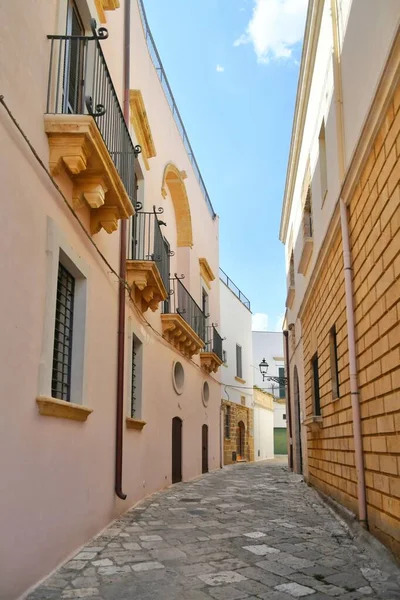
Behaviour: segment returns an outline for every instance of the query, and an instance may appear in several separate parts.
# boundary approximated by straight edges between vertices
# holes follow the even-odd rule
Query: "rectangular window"
[[[280,381],[279,386],[279,398],[285,398],[286,396],[286,388],[284,383]],[[283,367],[279,367],[278,372],[279,370],[279,378],[284,378],[285,376],[285,368]]]
[[[143,344],[132,332],[131,337],[131,369],[130,392],[130,396],[129,417],[137,419],[142,419],[142,390],[143,368]]]
[[[231,413],[230,415],[231,408],[230,406],[226,406],[225,409],[225,437],[226,439],[230,439],[230,429]]]
[[[322,122],[321,128],[319,136],[319,161],[320,171],[321,193],[322,204],[326,196],[327,190],[327,163],[326,152],[325,133],[325,129],[324,122]]]
[[[313,357],[311,361],[311,366],[312,388],[312,392],[314,411],[314,415],[319,416],[321,415],[320,398],[319,380],[318,359],[318,354],[316,353]]]
[[[63,265],[59,262],[58,271],[55,322],[54,337],[53,363],[52,374],[52,397],[66,401],[70,401],[71,393],[71,371],[72,355],[73,333],[73,321],[75,290],[75,279]]]
[[[332,389],[332,393],[333,399],[339,398],[339,379],[338,360],[337,343],[336,328],[334,325],[330,331],[330,357],[331,373]]]
[[[306,200],[303,211],[303,232],[304,238],[313,238],[313,221],[312,214],[311,191],[311,187],[309,187],[307,193]]]
[[[236,345],[236,376],[242,379],[242,374],[243,376],[242,369],[242,348],[240,345]]]
[[[225,350],[223,350],[223,362],[226,366],[227,362],[227,351]]]
[[[285,412],[282,416],[283,420],[286,420],[286,415]]]

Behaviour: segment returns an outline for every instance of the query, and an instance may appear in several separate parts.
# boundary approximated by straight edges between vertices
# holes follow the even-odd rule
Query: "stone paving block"
[[[217,573],[202,574],[197,576],[202,580],[208,585],[213,586],[225,584],[235,583],[246,579],[246,577],[237,572],[233,571],[221,571]]]
[[[285,576],[289,575],[295,571],[295,569],[285,565],[277,563],[273,561],[263,560],[265,561],[260,561],[256,563],[256,567],[257,566],[269,572],[279,575]]]
[[[263,556],[269,554],[280,553],[280,551],[273,547],[270,547],[264,544],[259,544],[261,545],[247,546],[243,546],[243,549],[248,551],[254,554],[259,556]]]
[[[206,590],[208,591],[206,592],[213,598],[217,600],[240,600],[244,598],[248,598],[249,594],[246,593],[231,585],[225,585]]]
[[[100,591],[96,588],[82,588],[84,589],[67,590],[63,590],[61,598],[69,599],[84,598],[89,598],[89,597],[93,598],[94,596],[98,596],[99,592]]]
[[[311,588],[303,586],[297,583],[293,582],[291,583],[281,584],[275,587],[275,590],[283,592],[288,594],[293,597],[298,598],[308,596],[312,594],[315,594],[315,590]]]
[[[232,466],[208,475],[194,482],[178,484],[153,496],[115,521],[110,528],[91,540],[76,556],[29,595],[27,600],[61,600],[64,592],[76,594],[84,590],[99,590],[90,600],[206,600],[241,597],[252,600],[292,600],[297,597],[315,600],[400,600],[400,580],[375,559],[372,551],[348,536],[347,532],[322,503],[315,493],[279,465],[270,462]],[[305,596],[292,595],[306,588],[313,592]],[[256,553],[249,551],[247,547],[256,547]],[[99,560],[102,566],[93,564]]]
[[[158,569],[164,569],[165,567],[162,563],[155,561],[151,561],[153,562],[144,562],[135,564],[131,566],[132,571],[136,572],[147,571]]]

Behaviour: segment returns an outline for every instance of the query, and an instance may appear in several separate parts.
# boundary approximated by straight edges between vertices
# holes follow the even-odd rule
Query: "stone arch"
[[[175,215],[177,231],[177,247],[193,247],[193,238],[191,216],[189,203],[186,188],[184,181],[187,178],[186,171],[181,171],[171,162],[166,165],[164,171],[161,192],[165,199],[168,189],[173,203]]]

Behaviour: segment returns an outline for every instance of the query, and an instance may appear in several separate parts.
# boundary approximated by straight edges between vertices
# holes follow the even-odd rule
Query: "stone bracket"
[[[211,352],[201,352],[200,356],[200,360],[201,366],[206,372],[210,374],[212,372],[217,372],[219,367],[221,366],[223,362],[215,353]]]
[[[199,353],[204,346],[204,342],[186,322],[180,315],[176,314],[161,314],[163,336],[184,355],[189,358],[192,358],[192,356]]]
[[[49,159],[51,173],[56,176],[65,171],[73,182],[72,205],[75,210],[90,209],[90,228],[92,235],[103,229],[110,234],[118,228],[118,220],[134,215],[134,209],[118,172],[93,118],[89,115],[60,115],[45,115],[45,130],[48,137],[50,154]]]
[[[132,291],[132,295],[136,303],[144,314],[149,308],[154,312],[158,309],[160,303],[167,299],[168,295],[155,262],[151,261],[128,260],[126,264],[126,274],[128,283]]]

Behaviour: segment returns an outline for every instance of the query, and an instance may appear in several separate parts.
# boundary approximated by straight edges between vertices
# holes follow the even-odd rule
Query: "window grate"
[[[135,340],[133,336],[132,341],[132,359],[131,382],[131,417],[134,418],[136,411],[136,355]]]
[[[237,344],[236,347],[236,376],[241,379],[243,374],[242,369],[242,348],[241,346]]]
[[[61,400],[70,401],[71,385],[71,371],[73,332],[73,320],[75,285],[75,279],[63,265],[59,264],[58,272],[57,291],[55,326],[53,359],[52,382],[52,396]]]
[[[226,439],[230,439],[230,434],[231,416],[230,411],[231,409],[229,405],[225,407],[225,437]]]

